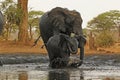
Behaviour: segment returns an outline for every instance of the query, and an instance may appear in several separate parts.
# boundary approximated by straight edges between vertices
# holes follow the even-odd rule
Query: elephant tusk
[[[75,33],[71,33],[70,36],[70,37],[74,37],[75,35]]]
[[[73,46],[70,46],[69,42],[67,45],[69,50],[72,54],[76,54],[77,52],[77,50],[75,50],[71,47]]]
[[[71,53],[75,53],[71,48],[69,44],[68,45],[68,49],[69,49]]]

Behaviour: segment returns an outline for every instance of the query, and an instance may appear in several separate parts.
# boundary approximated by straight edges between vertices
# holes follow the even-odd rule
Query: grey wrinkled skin
[[[55,8],[50,11],[45,13],[40,19],[39,27],[40,27],[41,36],[45,44],[46,44],[50,37],[53,37],[51,36],[56,35],[60,33],[65,34],[69,36],[70,36],[71,33],[74,33],[76,37],[76,38],[78,41],[78,46],[80,49],[80,62],[79,60],[78,64],[75,63],[75,68],[76,66],[76,64],[78,68],[82,63],[84,58],[84,46],[86,41],[84,37],[83,38],[82,25],[81,27],[82,23],[82,19],[80,14],[76,11],[75,10],[71,11],[65,8],[55,7],[57,8]]]
[[[3,15],[0,10],[0,34],[1,34],[3,29],[4,19]]]
[[[49,55],[50,63],[50,67],[54,68],[58,68],[65,67],[68,65],[70,53],[77,53],[78,49],[78,43],[77,39],[73,37],[69,37],[68,35],[62,34],[57,34],[59,35],[55,35],[51,37],[50,37],[46,45],[47,47],[47,48]]]

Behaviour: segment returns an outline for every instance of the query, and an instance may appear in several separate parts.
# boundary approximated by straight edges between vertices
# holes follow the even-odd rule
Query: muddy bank
[[[3,65],[6,64],[18,64],[31,63],[44,63],[48,62],[48,56],[47,55],[37,54],[22,54],[24,53],[20,54],[22,53],[19,53],[15,54],[0,54],[0,60]]]
[[[49,60],[48,55],[40,54],[21,54],[17,53],[19,54],[6,54],[8,55],[4,54],[0,54],[0,59],[1,63],[6,64],[18,64],[33,63],[49,63]],[[88,66],[92,65],[97,66],[107,65],[110,66],[114,65],[115,66],[120,66],[120,54],[98,54],[100,55],[96,54],[92,54],[90,55],[85,55],[84,64]],[[75,60],[73,59],[78,60],[79,60],[79,56],[77,55],[72,55],[70,56],[71,60]]]

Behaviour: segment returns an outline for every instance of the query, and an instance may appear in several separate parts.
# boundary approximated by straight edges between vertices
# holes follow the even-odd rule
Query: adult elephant
[[[0,35],[2,33],[4,20],[3,14],[2,14],[0,10]]]
[[[51,10],[52,11],[47,12],[41,17],[39,25],[40,25],[40,29],[41,35],[46,47],[47,47],[46,43],[48,42],[49,38],[60,33],[65,34],[69,36],[72,34],[74,34],[79,43],[78,42],[78,46],[80,49],[80,61],[76,63],[74,63],[72,64],[76,67],[80,66],[83,62],[84,54],[84,45],[86,40],[85,39],[83,36],[82,27],[81,28],[82,23],[82,19],[80,14],[76,11],[75,10],[71,11],[65,8],[57,7]],[[48,51],[48,48],[47,49]]]
[[[57,35],[55,34],[54,36],[50,37],[46,45],[47,47],[47,48],[49,55],[50,63],[50,67],[55,68],[57,68],[69,66],[69,65],[68,62],[69,64],[69,59],[70,53],[75,54],[73,53],[77,53],[78,49],[78,42],[76,38],[74,37],[69,37],[69,36],[65,34],[61,34],[61,33]]]

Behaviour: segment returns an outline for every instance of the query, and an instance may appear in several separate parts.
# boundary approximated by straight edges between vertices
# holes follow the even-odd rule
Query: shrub
[[[105,33],[100,33],[96,38],[96,45],[99,47],[109,47],[109,46],[113,45],[114,41],[114,40],[111,34],[109,33],[110,34],[103,32]]]

